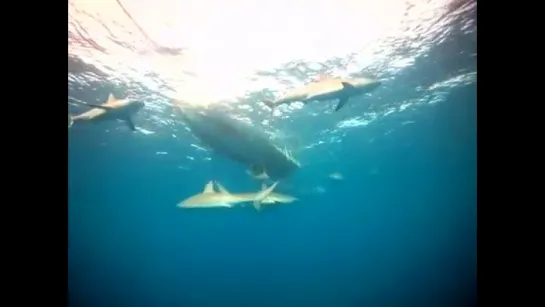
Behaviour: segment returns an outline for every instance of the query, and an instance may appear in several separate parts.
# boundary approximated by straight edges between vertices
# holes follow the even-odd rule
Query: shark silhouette
[[[132,119],[134,115],[144,107],[144,103],[140,101],[122,100],[117,98],[110,93],[108,99],[105,103],[100,105],[96,104],[81,104],[92,107],[94,108],[81,114],[73,116],[69,114],[68,117],[68,125],[69,129],[73,124],[80,122],[90,122],[95,123],[104,121],[121,120],[125,122],[132,131],[136,131],[136,127]]]
[[[276,107],[283,104],[287,104],[298,101],[305,103],[305,104],[312,101],[319,101],[338,100],[338,101],[335,111],[337,111],[344,107],[350,98],[373,91],[383,83],[377,80],[365,78],[353,78],[349,79],[337,78],[321,78],[323,79],[308,84],[302,87],[289,91],[279,99],[275,101],[263,101],[267,106],[273,110]]]
[[[252,202],[254,207],[259,210],[261,209],[261,204],[269,204],[277,202],[289,203],[297,199],[293,197],[277,193],[273,193],[274,188],[278,185],[278,181],[268,187],[262,186],[262,191],[251,193],[231,193],[218,182],[215,183],[219,191],[214,190],[214,181],[209,181],[205,186],[202,192],[192,196],[178,203],[177,207],[182,208],[231,208],[238,204],[248,202]]]
[[[185,125],[189,128],[192,134],[206,147],[210,149],[215,153],[240,163],[250,168],[246,173],[258,180],[270,179],[274,181],[283,179],[302,166],[289,151],[274,144],[263,131],[244,122],[231,118],[221,111],[201,108],[184,106],[182,102],[173,99],[172,102]]]

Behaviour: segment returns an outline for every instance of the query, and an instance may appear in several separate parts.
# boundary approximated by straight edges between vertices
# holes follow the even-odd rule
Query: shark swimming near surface
[[[350,98],[367,93],[372,92],[380,86],[382,82],[377,80],[366,78],[323,78],[317,81],[312,82],[302,87],[291,90],[277,100],[273,101],[263,101],[263,103],[273,110],[276,107],[283,104],[287,104],[298,101],[306,104],[312,101],[318,101],[339,100],[335,108],[335,112],[344,107]]]
[[[248,174],[258,180],[282,180],[301,167],[301,165],[288,149],[281,145],[271,141],[269,137],[259,129],[242,121],[233,119],[220,110],[208,109],[187,106],[180,101],[172,99],[172,102],[184,124],[188,127],[192,134],[208,149],[215,153],[249,167]]]
[[[214,190],[214,181],[209,181],[205,186],[202,192],[192,196],[178,203],[177,207],[182,208],[231,208],[238,204],[246,202],[253,202],[254,207],[257,209],[261,209],[261,203],[269,197],[274,189],[277,185],[278,181],[266,188],[254,193],[231,193],[217,182],[216,183],[219,191]]]
[[[95,123],[103,121],[120,120],[125,122],[132,131],[136,131],[136,127],[133,121],[133,116],[145,106],[144,102],[124,99],[118,99],[112,94],[110,94],[107,101],[103,104],[94,104],[80,103],[83,105],[93,107],[92,109],[78,115],[68,115],[68,125],[69,129],[73,124],[80,122],[90,122]]]

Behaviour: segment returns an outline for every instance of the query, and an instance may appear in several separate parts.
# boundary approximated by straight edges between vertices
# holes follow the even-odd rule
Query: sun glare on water
[[[360,0],[281,0],[269,1],[235,0],[229,1],[209,0],[178,1],[174,0],[70,0],[69,29],[73,35],[68,52],[120,79],[140,82],[151,90],[188,103],[202,105],[224,100],[234,101],[249,91],[272,87],[281,91],[286,89],[286,85],[272,84],[264,78],[251,79],[257,70],[271,69],[293,60],[323,61],[334,56],[342,57],[358,52],[381,37],[395,34],[406,12],[407,4],[424,10],[432,4],[424,0],[414,0],[412,4],[405,0],[364,1]],[[77,41],[85,41],[77,35],[83,36],[82,26],[86,34],[102,48],[98,49]],[[177,54],[158,53],[158,45],[163,48],[184,50]],[[362,64],[374,62],[372,57],[358,60]],[[443,4],[448,1],[435,1],[433,5]]]

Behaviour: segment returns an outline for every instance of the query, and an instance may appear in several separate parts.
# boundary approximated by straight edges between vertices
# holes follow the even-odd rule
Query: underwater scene
[[[252,0],[109,0],[68,0],[68,306],[81,307],[222,307],[237,306],[274,307],[477,306],[477,49],[476,1],[430,0]]]

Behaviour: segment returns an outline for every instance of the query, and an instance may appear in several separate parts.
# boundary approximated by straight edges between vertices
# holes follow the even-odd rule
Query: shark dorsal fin
[[[261,186],[261,190],[266,190],[267,189],[267,185],[264,183],[262,183]]]
[[[109,104],[114,102],[118,100],[112,93],[110,93],[106,102],[106,104]]]
[[[229,191],[218,182],[216,182],[216,185],[220,193],[227,194],[232,194]]]
[[[210,193],[214,193],[215,192],[214,190],[213,181],[209,181],[205,186],[203,190],[202,194]]]
[[[344,89],[348,89],[351,90],[355,89],[354,85],[349,82],[343,81],[341,83]]]

